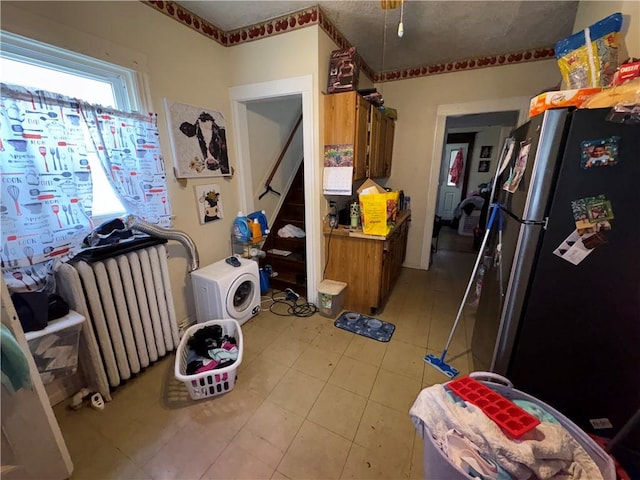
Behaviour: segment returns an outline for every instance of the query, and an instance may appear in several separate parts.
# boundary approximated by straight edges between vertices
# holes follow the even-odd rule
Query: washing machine
[[[236,266],[227,263],[226,259],[191,272],[192,283],[196,307],[196,319],[198,323],[214,319],[235,319],[241,324],[259,313],[261,299],[260,295],[259,270],[257,262],[249,259],[235,257],[238,261]]]

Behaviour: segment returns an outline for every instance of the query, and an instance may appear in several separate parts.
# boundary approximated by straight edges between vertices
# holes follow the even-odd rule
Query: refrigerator
[[[476,370],[488,370],[508,376],[515,387],[536,397],[557,409],[586,431],[611,438],[625,426],[626,443],[640,450],[640,425],[632,425],[630,420],[640,408],[640,124],[615,123],[607,120],[609,108],[590,110],[553,109],[535,117],[513,131],[498,162],[505,167],[496,182],[494,201],[502,205],[502,234],[500,239],[498,221],[492,226],[483,260],[485,271],[471,345]]]

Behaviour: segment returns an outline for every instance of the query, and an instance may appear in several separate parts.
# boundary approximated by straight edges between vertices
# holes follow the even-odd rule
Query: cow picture
[[[212,185],[203,185],[195,187],[196,196],[198,204],[199,218],[201,224],[205,224],[213,221],[223,219],[223,214],[221,196],[218,185],[214,184]]]
[[[176,168],[176,178],[192,177],[225,176],[231,174],[229,162],[224,118],[220,112],[209,110],[203,108],[172,102],[165,100],[169,117],[170,132]]]

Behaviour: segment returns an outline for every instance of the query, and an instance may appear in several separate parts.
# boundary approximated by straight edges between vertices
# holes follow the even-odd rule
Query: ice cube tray
[[[503,430],[508,435],[513,438],[518,438],[538,425],[540,421],[506,398],[471,377],[464,377],[450,382],[445,385],[463,399],[477,406]]]

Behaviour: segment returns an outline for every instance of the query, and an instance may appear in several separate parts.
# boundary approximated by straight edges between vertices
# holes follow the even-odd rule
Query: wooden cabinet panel
[[[344,304],[345,309],[371,315],[384,305],[398,278],[405,255],[410,212],[405,211],[400,214],[397,225],[386,239],[381,239],[373,237],[365,238],[350,236],[349,231],[341,230],[325,231],[325,249],[327,261],[326,278],[347,283]]]
[[[326,95],[324,102],[324,145],[353,145],[354,151],[354,180],[364,179],[367,175],[367,152],[369,103],[355,92],[345,92],[336,94]]]
[[[384,116],[384,141],[383,168],[382,167],[384,177],[389,177],[391,173],[391,167],[393,150],[395,130],[395,121],[387,116]]]
[[[383,159],[384,151],[383,142],[384,138],[383,125],[383,116],[379,109],[372,106],[370,110],[370,127],[369,150],[369,177],[374,178],[378,178],[383,176]]]

